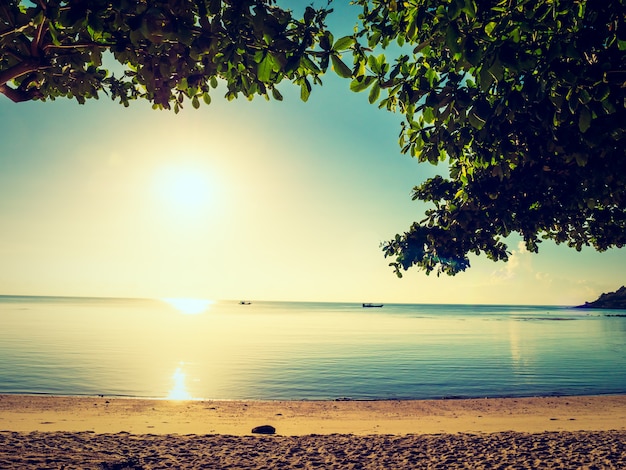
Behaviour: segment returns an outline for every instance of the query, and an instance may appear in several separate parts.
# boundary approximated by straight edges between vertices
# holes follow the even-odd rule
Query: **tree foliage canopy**
[[[356,60],[359,68],[352,84],[354,90],[370,85],[370,101],[376,101],[382,88],[386,93],[379,106],[402,112],[406,118],[399,141],[405,151],[425,162],[448,161],[449,177],[435,176],[414,189],[414,198],[433,204],[423,221],[413,224],[409,231],[384,245],[385,254],[396,258],[392,264],[398,274],[412,266],[454,274],[469,266],[468,253],[484,253],[493,260],[507,260],[508,254],[503,238],[516,231],[522,236],[529,251],[536,252],[541,239],[551,239],[580,250],[586,244],[601,250],[626,244],[626,2],[622,0],[587,1],[583,0],[418,0],[403,2],[358,0],[363,9],[363,36],[370,46],[393,43],[413,49],[389,64],[383,56],[363,55]]]
[[[123,0],[39,0],[32,2],[9,0],[0,3],[0,91],[15,101],[72,97],[83,103],[86,99],[95,98],[103,91],[127,106],[130,99],[145,98],[158,108],[179,110],[185,100],[191,100],[193,106],[198,108],[200,101],[211,102],[210,90],[218,86],[218,78],[226,82],[228,99],[233,99],[240,93],[249,98],[258,95],[283,99],[275,85],[286,79],[300,86],[302,99],[307,100],[311,90],[311,82],[318,83],[330,60],[337,60],[336,43],[324,23],[330,9],[306,7],[302,18],[295,18],[290,11],[277,7],[272,0],[161,0],[157,1]],[[121,76],[116,76],[103,67],[103,55],[106,51],[122,66]],[[321,41],[325,48],[316,47]],[[351,45],[344,41],[342,48]]]
[[[72,97],[82,103],[103,91],[126,106],[134,98],[148,99],[157,108],[179,110],[188,99],[194,107],[210,102],[212,88],[225,81],[227,98],[261,96],[283,99],[277,87],[284,80],[299,86],[304,101],[330,65],[339,76],[350,79],[353,92],[367,91],[370,102],[405,116],[399,139],[402,150],[423,162],[448,164],[446,171],[414,188],[413,198],[430,203],[424,219],[382,246],[398,276],[414,265],[428,272],[454,274],[469,267],[469,253],[484,253],[492,260],[507,260],[506,236],[519,232],[530,251],[536,252],[542,239],[550,239],[580,249],[588,244],[599,250],[626,245],[626,0],[353,0],[362,10],[357,34],[335,39],[325,22],[332,9],[307,7],[300,19],[271,0],[38,0],[30,2],[11,0],[0,3],[0,91],[15,101]],[[102,65],[105,52],[122,65],[121,76],[113,75]]]

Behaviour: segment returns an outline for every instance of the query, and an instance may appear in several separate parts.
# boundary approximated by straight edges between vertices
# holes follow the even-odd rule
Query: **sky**
[[[508,263],[495,263],[483,257],[470,257],[472,268],[451,278],[412,270],[399,280],[380,250],[381,243],[407,230],[412,222],[422,219],[426,206],[411,200],[411,188],[428,178],[447,169],[420,163],[399,151],[400,116],[368,104],[367,95],[350,92],[349,82],[329,72],[305,104],[299,100],[299,90],[286,82],[280,88],[284,102],[242,99],[229,102],[214,92],[212,104],[196,110],[189,104],[179,113],[152,110],[148,102],[133,102],[128,109],[104,96],[81,105],[68,99],[15,104],[0,94],[0,295],[47,295],[112,297],[181,297],[215,299],[411,303],[578,305],[626,284],[626,251],[614,249],[600,254],[589,248],[580,252],[548,242],[541,243],[539,255],[527,253],[514,235],[508,241],[512,254]]]

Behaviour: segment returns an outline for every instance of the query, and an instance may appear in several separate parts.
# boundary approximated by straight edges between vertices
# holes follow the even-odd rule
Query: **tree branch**
[[[4,85],[11,81],[16,79],[24,75],[41,69],[46,68],[46,66],[37,61],[26,60],[6,70],[0,72],[0,85]]]
[[[35,37],[31,42],[31,54],[35,57],[39,57],[39,51],[42,50],[42,44],[44,35],[47,30],[46,22],[44,18],[40,24],[37,30]]]
[[[29,101],[39,95],[38,90],[34,89],[28,90],[14,89],[10,87],[3,83],[0,87],[0,92],[16,103],[20,102]]]
[[[36,61],[23,61],[9,69],[0,72],[0,92],[16,103],[31,100],[38,94],[38,90],[34,89],[31,90],[15,89],[7,85],[11,81],[22,76],[36,71],[46,67]]]

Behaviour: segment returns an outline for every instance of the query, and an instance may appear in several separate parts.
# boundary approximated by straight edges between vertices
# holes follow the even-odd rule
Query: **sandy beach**
[[[163,468],[194,469],[335,468],[339,469],[448,468],[557,468],[610,469],[626,468],[626,396],[618,396],[392,401],[181,401],[85,397],[0,395],[0,469],[159,469]],[[267,424],[277,429],[274,435],[252,434],[252,428]]]

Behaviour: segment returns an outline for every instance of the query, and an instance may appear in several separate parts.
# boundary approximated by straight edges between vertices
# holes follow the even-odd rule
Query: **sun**
[[[160,201],[171,209],[179,213],[190,213],[194,214],[204,211],[212,206],[215,198],[214,192],[215,188],[210,173],[205,168],[194,166],[172,166],[164,166],[157,171],[155,179],[155,188]]]
[[[166,200],[169,204],[180,207],[201,207],[206,205],[209,201],[211,194],[211,186],[208,176],[203,172],[196,168],[195,167],[167,167],[162,169],[157,175],[157,189],[161,197]]]
[[[165,188],[175,203],[183,205],[198,204],[205,203],[209,196],[208,180],[203,176],[188,169],[181,169],[171,175],[168,185],[169,186]]]

